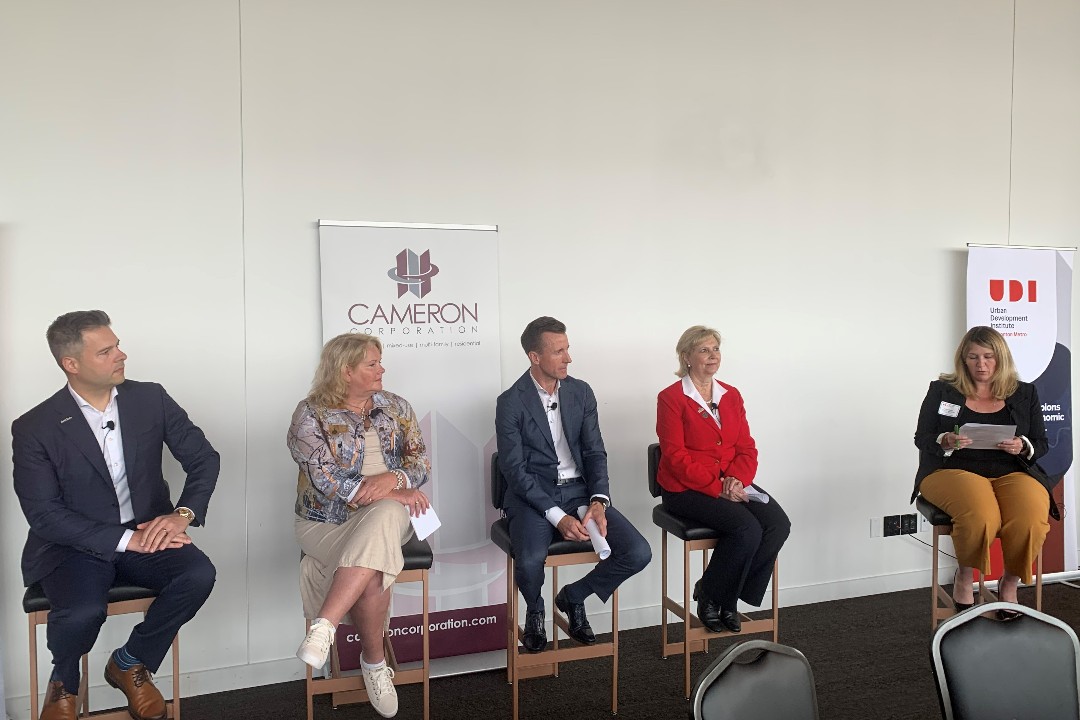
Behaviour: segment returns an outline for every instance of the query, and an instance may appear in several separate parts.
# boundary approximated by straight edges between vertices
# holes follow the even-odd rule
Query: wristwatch
[[[195,516],[193,512],[188,508],[184,507],[179,507],[175,509],[175,512],[185,519],[190,523],[193,523],[195,520]]]
[[[598,503],[602,504],[605,509],[610,506],[610,501],[602,496],[592,496],[590,499],[590,503]]]

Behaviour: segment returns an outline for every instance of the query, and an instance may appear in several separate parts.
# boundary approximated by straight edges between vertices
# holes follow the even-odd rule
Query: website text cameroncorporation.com
[[[467,619],[449,619],[438,622],[429,623],[429,631],[433,632],[496,624],[497,616],[490,616]],[[394,628],[390,628],[389,633],[391,637],[407,635],[416,635],[421,634],[422,623]]]

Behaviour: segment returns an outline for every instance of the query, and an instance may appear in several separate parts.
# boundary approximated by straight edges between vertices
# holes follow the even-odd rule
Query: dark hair
[[[527,325],[521,336],[521,344],[526,354],[533,352],[539,352],[542,348],[541,338],[543,333],[547,332],[559,334],[566,334],[566,325],[553,317],[543,316],[535,319]]]
[[[81,353],[83,346],[83,332],[98,327],[107,327],[111,325],[111,320],[105,312],[100,310],[87,310],[70,312],[57,317],[47,329],[46,337],[50,350],[59,365],[63,357],[75,357]]]

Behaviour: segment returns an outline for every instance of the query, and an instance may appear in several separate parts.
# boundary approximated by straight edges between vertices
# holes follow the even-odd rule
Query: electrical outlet
[[[901,515],[901,534],[913,534],[917,532],[917,515],[913,513]]]
[[[885,537],[889,537],[902,534],[901,521],[901,516],[899,515],[884,516],[883,527],[883,533]]]
[[[931,532],[933,528],[928,519],[920,513],[918,516],[918,532]]]
[[[870,517],[870,538],[879,538],[883,537],[883,523],[881,517]]]

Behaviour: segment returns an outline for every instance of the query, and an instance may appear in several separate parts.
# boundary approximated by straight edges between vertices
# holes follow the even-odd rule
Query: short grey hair
[[[111,321],[107,313],[101,310],[83,310],[70,312],[57,317],[47,329],[46,338],[51,352],[59,366],[63,357],[76,357],[81,354],[83,347],[83,332],[98,327],[107,327],[111,325]]]

